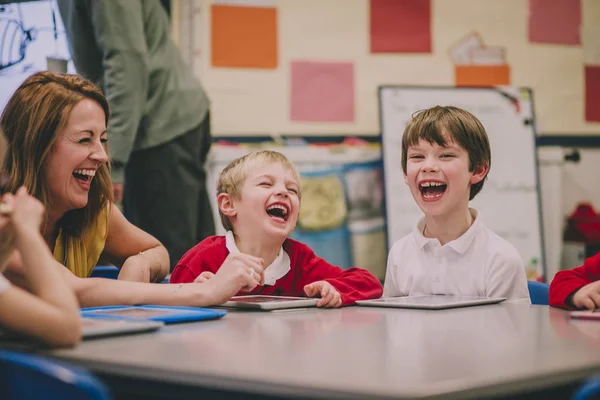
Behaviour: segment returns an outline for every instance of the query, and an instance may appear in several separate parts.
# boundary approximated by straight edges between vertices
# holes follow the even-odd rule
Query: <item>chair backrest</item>
[[[596,376],[589,379],[583,383],[575,393],[572,399],[575,400],[586,400],[597,399],[600,394],[600,375],[596,375]]]
[[[528,281],[528,288],[532,304],[539,305],[549,305],[549,284],[533,281]]]
[[[0,351],[0,399],[7,400],[41,400],[50,399],[73,400],[110,400],[110,396],[106,387],[95,377],[85,370],[60,362],[50,360],[36,356],[9,351]]]
[[[117,279],[120,271],[116,266],[103,266],[97,265],[92,271],[92,272],[89,277],[97,277],[111,279]]]

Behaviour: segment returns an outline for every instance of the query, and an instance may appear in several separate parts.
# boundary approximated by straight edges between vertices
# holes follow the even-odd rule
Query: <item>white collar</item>
[[[484,228],[484,226],[479,211],[473,208],[469,208],[469,212],[473,218],[473,222],[466,232],[456,239],[447,243],[446,246],[450,247],[460,254],[464,254],[468,249],[471,243],[479,231]],[[439,240],[435,238],[428,238],[423,235],[423,231],[425,223],[425,218],[423,217],[413,229],[413,235],[420,249],[425,247],[429,243],[435,242],[439,244]]]
[[[264,285],[273,286],[276,282],[279,279],[286,275],[291,270],[291,264],[289,256],[286,251],[284,251],[282,247],[277,257],[264,271]],[[227,231],[225,236],[226,240],[226,247],[230,254],[238,254],[240,252],[235,242],[234,236],[232,231]]]

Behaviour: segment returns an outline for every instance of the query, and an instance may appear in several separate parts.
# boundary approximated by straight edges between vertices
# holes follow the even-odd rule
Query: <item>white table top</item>
[[[231,312],[221,320],[169,326],[155,333],[87,341],[74,349],[49,351],[51,355],[72,361],[98,372],[208,388],[240,390],[258,394],[285,395],[289,394],[326,398],[430,398],[481,397],[541,388],[582,379],[600,369],[600,321],[570,321],[566,312],[542,306],[501,304],[439,311],[429,311],[356,307],[333,310],[312,309],[301,311],[273,312]]]

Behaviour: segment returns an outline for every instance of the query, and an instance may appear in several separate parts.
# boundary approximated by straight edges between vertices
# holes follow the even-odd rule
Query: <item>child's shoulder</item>
[[[287,237],[282,246],[285,251],[290,255],[300,253],[304,254],[309,253],[314,253],[314,251],[307,245],[299,241]]]
[[[500,258],[506,261],[513,261],[518,263],[522,263],[522,259],[516,247],[508,241],[490,229],[485,227],[479,234],[481,240],[478,242],[482,249],[480,249],[494,258]]]
[[[403,254],[408,251],[411,251],[416,248],[416,244],[413,231],[412,233],[407,234],[395,242],[392,246],[389,253],[396,256],[400,254]]]
[[[197,244],[185,253],[179,262],[184,262],[200,255],[204,255],[212,253],[222,252],[226,250],[226,245],[225,236],[209,236]]]

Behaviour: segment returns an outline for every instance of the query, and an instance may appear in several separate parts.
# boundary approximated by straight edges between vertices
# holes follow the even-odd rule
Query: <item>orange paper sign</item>
[[[270,7],[256,7],[221,5],[211,5],[212,21],[211,30],[212,52],[211,57],[213,66],[218,67],[276,68],[278,63],[277,42],[277,9]]]
[[[492,65],[488,66],[484,65],[455,65],[455,78],[456,86],[485,86],[510,85],[510,67],[507,65]]]

